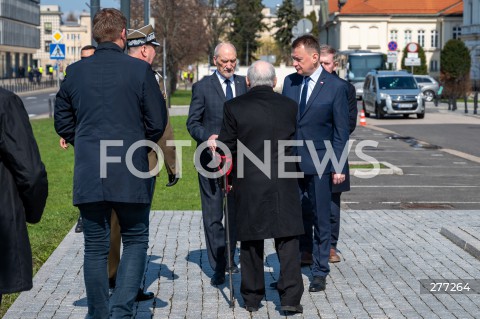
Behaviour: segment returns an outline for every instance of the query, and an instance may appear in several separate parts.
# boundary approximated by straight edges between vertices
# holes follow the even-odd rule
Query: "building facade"
[[[26,75],[26,71],[32,62],[33,56],[40,44],[40,33],[38,29],[40,22],[40,0],[0,0],[0,77],[4,78],[21,77]]]
[[[83,46],[91,44],[91,25],[90,14],[85,12],[81,13],[77,22],[68,21],[64,23],[62,21],[62,14],[60,6],[56,5],[41,5],[40,10],[40,47],[36,52],[34,56],[34,65],[38,67],[42,67],[47,71],[49,66],[54,66],[57,60],[50,59],[50,44],[54,43],[53,39],[53,35],[56,31],[60,31],[62,38],[58,43],[65,44],[65,60],[58,60],[60,69],[62,69],[72,63],[80,59],[80,51]]]
[[[480,89],[480,0],[464,0],[464,8],[463,23],[461,31],[461,37],[464,42],[469,49],[471,54],[471,78],[476,90]]]
[[[320,9],[321,4],[321,0],[294,0],[294,4],[297,10],[299,10],[303,16],[307,16],[308,15],[313,11],[315,12],[318,22]]]
[[[369,50],[386,54],[388,50],[388,42],[393,41],[397,42],[397,61],[396,68],[400,69],[403,56],[403,50],[408,43],[413,42],[417,43],[425,50],[428,71],[434,76],[438,76],[440,69],[440,52],[446,42],[453,38],[458,38],[462,35],[463,13],[463,4],[461,0],[411,0],[395,1],[373,0],[366,1],[362,0],[347,0],[343,6],[339,6],[338,0],[324,0],[321,10],[328,10],[320,15],[328,17],[320,22],[320,42],[327,43],[340,50]]]

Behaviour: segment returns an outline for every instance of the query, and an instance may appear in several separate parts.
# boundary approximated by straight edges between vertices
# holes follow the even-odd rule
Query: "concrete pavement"
[[[440,227],[480,227],[480,211],[443,211],[439,210],[417,211],[358,211],[348,210],[342,212],[341,237],[338,247],[341,251],[342,262],[332,265],[325,292],[311,293],[306,291],[302,299],[304,313],[295,318],[477,318],[480,311],[480,293],[442,294],[420,293],[420,279],[480,279],[480,261],[472,256],[440,234]],[[218,288],[210,286],[210,277],[213,273],[208,264],[200,211],[156,211],[151,213],[150,232],[150,244],[144,282],[146,289],[155,293],[154,300],[135,304],[135,318],[283,318],[284,314],[279,311],[279,297],[275,290],[268,288],[260,310],[252,316],[242,308],[243,302],[239,294],[240,274],[234,275],[235,294],[239,299],[235,308],[230,310],[227,301],[229,295],[228,284]],[[74,233],[73,228],[34,278],[34,287],[31,291],[23,292],[9,310],[3,319],[34,318],[84,318],[87,310],[85,290],[83,282],[83,235]],[[273,241],[267,240],[265,244],[265,280],[267,285],[278,278],[279,270],[278,260],[275,254]],[[302,268],[304,284],[308,288],[310,273],[309,268]]]

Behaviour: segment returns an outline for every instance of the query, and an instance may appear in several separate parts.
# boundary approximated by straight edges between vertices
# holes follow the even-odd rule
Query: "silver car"
[[[428,75],[414,75],[415,80],[416,80],[418,85],[421,89],[426,101],[433,101],[436,96],[439,89],[439,84],[435,79]]]

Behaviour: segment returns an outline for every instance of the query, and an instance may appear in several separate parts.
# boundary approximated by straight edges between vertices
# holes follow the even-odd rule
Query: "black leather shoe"
[[[231,272],[237,274],[235,273],[239,273],[239,269],[237,265],[233,262],[232,261]]]
[[[250,312],[256,312],[258,311],[259,307],[245,305],[245,309]]]
[[[179,179],[176,175],[172,174],[168,174],[168,184],[167,182],[166,187],[170,187],[175,185],[178,181]]]
[[[269,285],[271,287],[269,288],[276,289],[277,289],[277,282],[275,282],[277,281],[273,282]]]
[[[145,292],[141,289],[139,288],[135,301],[138,302],[149,300],[154,298],[154,293],[150,292]]]
[[[299,305],[294,306],[290,306],[286,305],[285,306],[281,306],[281,310],[288,313],[303,313],[303,306],[299,304]]]
[[[326,288],[326,277],[316,276],[314,276],[312,282],[310,283],[309,290],[311,292],[315,292],[324,291]]]
[[[224,272],[215,272],[211,279],[211,285],[214,286],[222,285],[225,281],[225,276]]]
[[[79,233],[83,232],[83,223],[82,218],[83,217],[79,216],[76,227],[75,228],[75,233]]]
[[[109,278],[109,289],[114,289],[116,285],[116,277],[112,277],[114,278]]]

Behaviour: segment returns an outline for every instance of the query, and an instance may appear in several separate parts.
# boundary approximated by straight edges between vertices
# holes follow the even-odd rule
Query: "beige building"
[[[328,14],[322,13],[323,16],[327,16],[326,21],[321,21],[320,30],[320,42],[329,44],[340,50],[369,50],[387,54],[389,41],[396,41],[398,46],[397,52],[398,56],[396,68],[401,69],[402,52],[408,42],[416,42],[425,50],[428,70],[435,76],[439,76],[440,64],[440,52],[446,42],[451,39],[461,37],[463,18],[463,4],[461,0],[410,0],[396,1],[374,0],[347,0],[345,5],[339,9],[337,0],[326,0],[321,10],[328,10]]]
[[[67,22],[63,23],[61,18],[62,14],[60,6],[56,5],[41,5],[40,12],[40,47],[34,55],[34,59],[37,60],[37,65],[45,68],[56,63],[56,60],[50,59],[50,44],[54,43],[52,35],[57,31],[61,31],[62,37],[58,43],[65,44],[65,60],[58,60],[61,69],[80,59],[80,51],[83,46],[91,44],[91,25],[89,13],[84,12],[80,14],[77,22]]]

